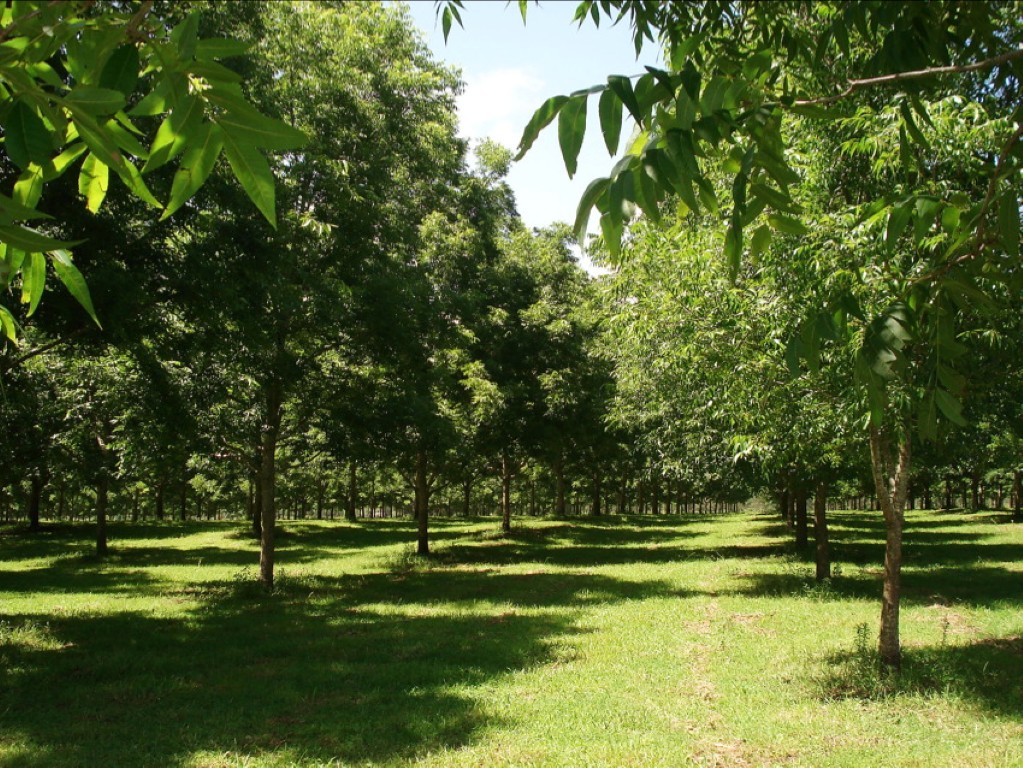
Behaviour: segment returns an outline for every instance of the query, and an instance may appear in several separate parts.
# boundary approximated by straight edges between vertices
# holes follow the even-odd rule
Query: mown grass
[[[871,652],[877,618],[882,539],[877,513],[833,514],[837,576],[829,585],[814,585],[811,564],[794,552],[782,527],[770,516],[521,521],[512,536],[497,536],[494,521],[434,522],[436,556],[425,562],[410,554],[412,522],[289,523],[280,538],[278,587],[268,595],[255,586],[255,547],[234,524],[113,525],[110,557],[95,559],[88,527],[59,526],[35,536],[13,529],[0,530],[0,766],[320,766],[324,765],[513,766],[1023,766],[1023,530],[998,514],[909,513],[903,619],[906,671],[897,681],[878,674]]]

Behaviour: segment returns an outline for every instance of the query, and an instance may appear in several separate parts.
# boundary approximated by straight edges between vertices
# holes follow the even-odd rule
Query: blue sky
[[[413,20],[423,31],[437,58],[460,68],[466,88],[458,103],[461,135],[473,139],[489,137],[514,150],[532,113],[549,97],[604,82],[609,74],[630,75],[643,72],[643,65],[658,65],[657,47],[648,43],[637,62],[628,27],[602,23],[598,30],[589,21],[580,29],[571,22],[577,2],[550,0],[529,7],[527,25],[523,25],[517,3],[466,0],[462,17],[465,29],[453,26],[446,46],[432,0],[416,0],[410,4]],[[601,139],[597,115],[597,97],[590,97],[586,136],[575,178],[569,181],[559,150],[555,122],[543,134],[523,160],[513,166],[509,176],[523,221],[532,228],[558,221],[573,222],[577,203],[589,180],[607,173],[613,164]],[[596,228],[596,216],[590,221],[591,232]]]

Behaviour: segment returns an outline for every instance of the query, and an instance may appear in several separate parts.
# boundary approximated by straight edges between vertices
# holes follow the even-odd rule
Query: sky
[[[548,0],[528,7],[527,24],[523,25],[517,3],[507,4],[499,0],[465,1],[462,13],[464,28],[453,25],[446,45],[432,0],[415,0],[409,3],[414,23],[423,31],[436,58],[460,68],[466,88],[458,100],[460,135],[470,139],[490,138],[514,150],[531,115],[547,98],[602,83],[612,74],[631,75],[644,72],[643,65],[658,66],[658,50],[648,43],[637,62],[628,26],[613,27],[604,20],[597,30],[589,20],[580,28],[571,22],[577,2],[562,0]],[[575,177],[569,180],[558,146],[556,120],[543,133],[525,157],[513,166],[507,179],[516,195],[518,209],[527,227],[542,227],[557,221],[574,222],[577,204],[587,184],[594,178],[607,175],[613,163],[600,136],[596,95],[589,99],[586,139],[581,152]],[[595,214],[590,220],[590,232],[598,228]],[[629,126],[624,128],[622,143],[628,138]]]

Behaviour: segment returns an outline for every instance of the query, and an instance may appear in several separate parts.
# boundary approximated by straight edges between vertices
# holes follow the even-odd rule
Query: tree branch
[[[1018,49],[997,56],[967,65],[954,65],[929,68],[849,81],[847,87],[843,92],[830,96],[795,101],[793,106],[824,106],[835,103],[848,97],[859,91],[876,86],[890,85],[942,75],[959,74],[992,68],[1023,57],[1023,49]]]

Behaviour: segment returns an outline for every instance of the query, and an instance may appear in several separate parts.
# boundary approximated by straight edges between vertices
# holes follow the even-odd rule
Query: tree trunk
[[[594,475],[592,479],[591,513],[594,516],[600,516],[602,511],[601,506],[601,499],[602,483],[599,475]]]
[[[971,511],[979,511],[982,506],[980,496],[980,476],[979,471],[975,470],[971,472],[970,479],[970,501]]]
[[[1013,516],[1015,521],[1023,521],[1023,471],[1019,470],[1013,470]]]
[[[108,553],[107,532],[107,517],[109,482],[109,477],[104,469],[97,480],[96,491],[96,515],[97,519],[96,538],[96,556],[104,556]]]
[[[907,432],[901,436],[898,446],[898,454],[894,464],[889,440],[878,427],[870,426],[870,445],[873,477],[878,500],[884,516],[886,532],[886,544],[881,618],[878,648],[882,663],[891,670],[898,670],[901,666],[901,650],[899,634],[899,616],[901,589],[902,535],[904,524],[904,511],[910,464],[910,439]]]
[[[35,532],[39,530],[40,526],[40,512],[42,493],[46,481],[43,474],[36,472],[31,478],[29,499],[28,500],[28,508],[29,530]]]
[[[815,555],[816,567],[816,581],[823,581],[831,577],[829,545],[829,536],[826,517],[827,507],[827,487],[825,481],[819,481],[815,489],[814,506],[815,525],[814,530],[816,549]]]
[[[469,517],[471,512],[471,498],[474,481],[471,475],[462,482],[462,517]]]
[[[660,515],[660,484],[659,479],[656,475],[651,477],[652,486],[651,497],[652,515]]]
[[[266,400],[267,404],[266,417],[262,430],[258,496],[260,500],[260,581],[267,590],[272,589],[274,580],[275,533],[276,513],[275,499],[276,483],[276,449],[279,436],[282,413],[283,392],[279,382],[271,381],[267,387]]]
[[[808,545],[808,512],[807,501],[808,494],[805,487],[800,486],[795,493],[795,539],[797,548],[804,551]]]
[[[165,511],[165,504],[164,499],[166,480],[160,479],[156,485],[155,504],[155,515],[157,520],[161,521],[164,519]]]
[[[502,530],[505,534],[511,531],[511,506],[510,495],[511,491],[512,469],[511,461],[506,453],[502,455],[501,468],[501,500]]]
[[[414,486],[415,500],[415,512],[417,520],[417,554],[424,556],[429,554],[428,526],[429,518],[429,486],[427,474],[427,457],[425,451],[418,451],[416,458]]]
[[[348,470],[348,494],[346,499],[345,514],[345,519],[350,522],[354,522],[357,518],[356,514],[358,497],[358,486],[357,465],[354,459],[350,459]]]
[[[566,517],[566,484],[564,474],[564,468],[563,459],[559,458],[555,464],[556,486],[556,492],[555,515],[559,517]]]
[[[183,522],[187,521],[187,506],[188,482],[187,459],[182,461],[181,484],[179,502],[179,519]]]

